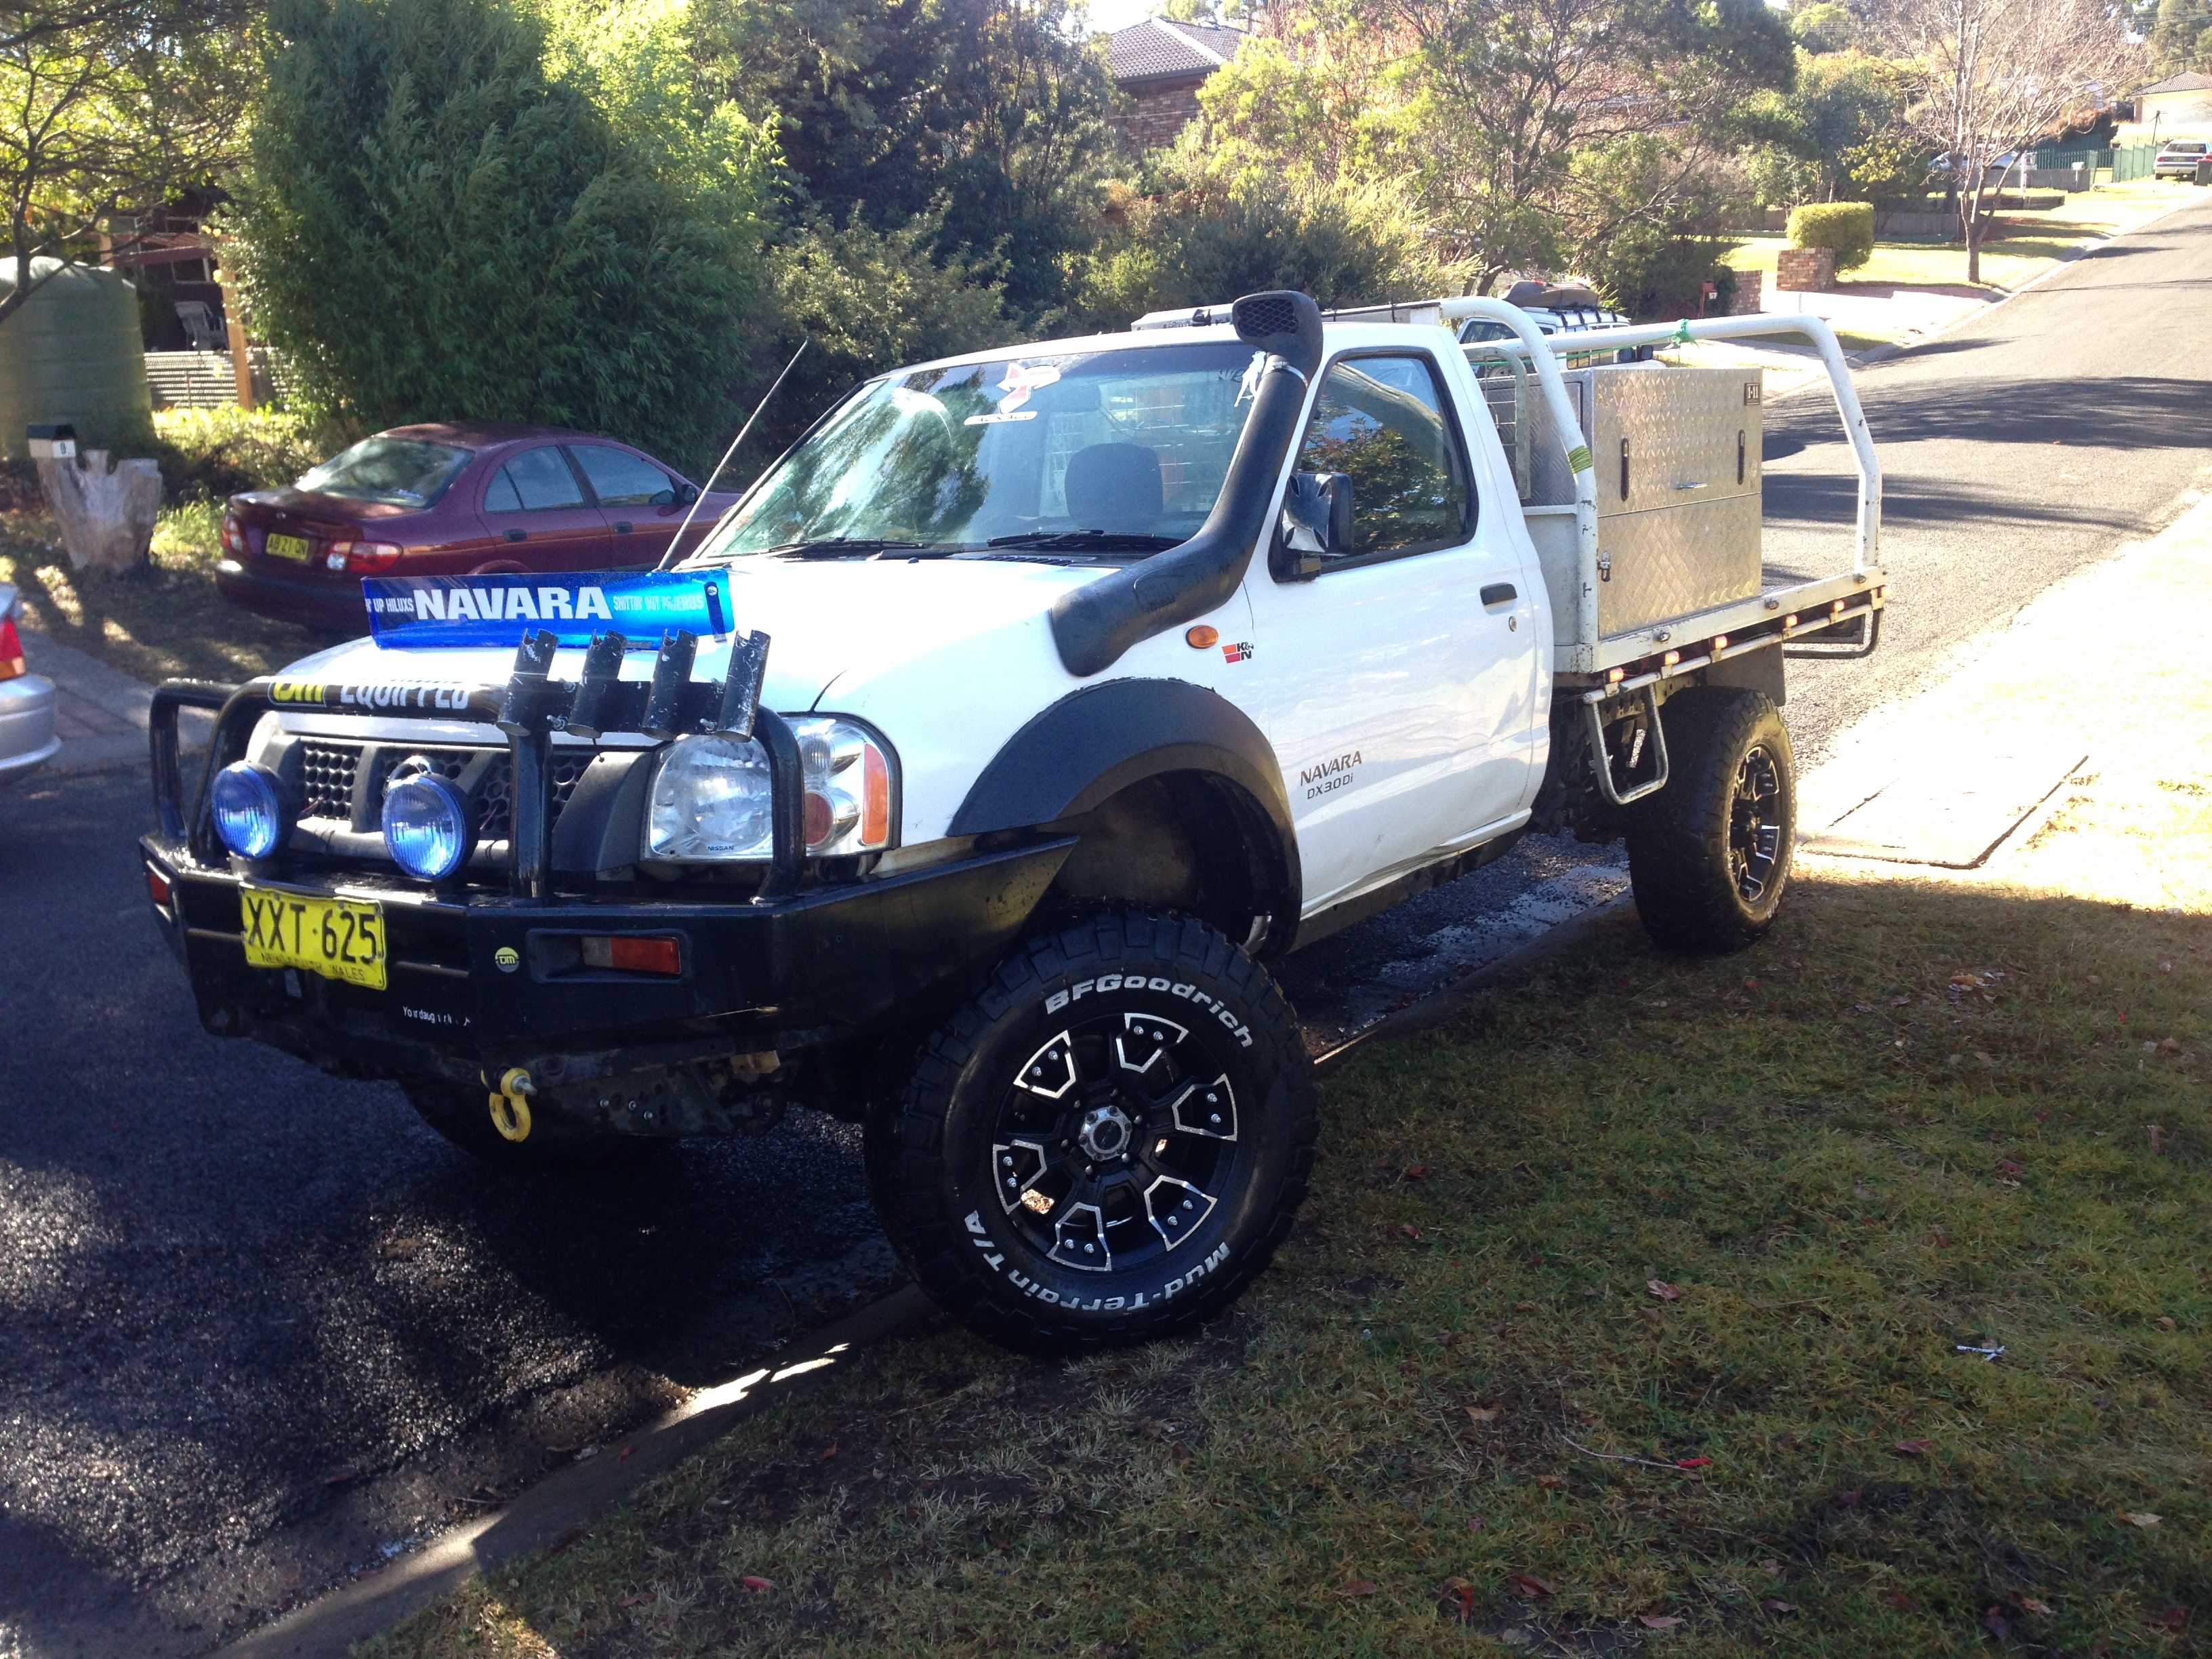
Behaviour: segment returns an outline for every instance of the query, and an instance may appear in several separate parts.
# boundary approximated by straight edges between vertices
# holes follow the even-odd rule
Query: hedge
[[[1791,210],[1786,231],[1790,247],[1801,249],[1826,247],[1837,250],[1836,267],[1840,270],[1863,266],[1870,260],[1875,241],[1875,210],[1871,204],[1842,202],[1803,204]]]

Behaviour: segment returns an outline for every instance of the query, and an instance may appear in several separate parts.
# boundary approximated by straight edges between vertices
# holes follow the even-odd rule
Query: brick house
[[[1110,76],[1134,107],[1115,123],[1142,149],[1167,146],[1198,112],[1197,89],[1212,73],[1231,58],[1244,36],[1231,28],[1150,18],[1107,36]]]

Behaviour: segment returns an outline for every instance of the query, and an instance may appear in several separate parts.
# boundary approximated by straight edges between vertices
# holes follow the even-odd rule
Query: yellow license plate
[[[311,544],[306,538],[272,532],[264,537],[264,550],[269,556],[301,562],[305,562],[310,557]]]
[[[241,926],[246,961],[254,967],[301,969],[380,991],[386,987],[386,943],[380,906],[371,902],[297,894],[240,884]]]

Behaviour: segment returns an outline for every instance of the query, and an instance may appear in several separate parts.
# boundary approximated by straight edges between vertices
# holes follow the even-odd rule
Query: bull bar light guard
[[[803,759],[797,735],[782,715],[760,706],[769,639],[758,631],[738,637],[722,683],[690,680],[698,639],[681,629],[665,635],[651,681],[621,681],[617,677],[630,641],[612,631],[593,635],[579,681],[555,681],[549,672],[560,640],[548,629],[526,634],[518,647],[513,673],[503,685],[469,683],[392,684],[361,688],[264,675],[237,687],[198,681],[170,681],[155,689],[149,715],[153,794],[163,834],[186,842],[195,859],[210,866],[228,860],[212,826],[211,781],[222,768],[242,758],[260,715],[273,709],[329,709],[391,718],[495,725],[508,738],[512,767],[511,885],[516,897],[543,901],[550,894],[550,743],[556,731],[594,737],[605,731],[635,731],[659,739],[695,732],[758,739],[769,759],[771,786],[771,859],[756,903],[780,899],[797,890],[805,855]],[[185,707],[217,711],[214,732],[189,817],[184,811],[178,720]],[[374,690],[391,698],[371,706],[343,697],[349,689]]]

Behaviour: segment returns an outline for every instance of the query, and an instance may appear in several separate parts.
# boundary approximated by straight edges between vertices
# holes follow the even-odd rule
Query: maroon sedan
[[[692,551],[738,495],[734,492],[701,493],[684,477],[640,452],[605,437],[556,428],[459,422],[403,426],[371,436],[310,471],[289,488],[252,491],[230,497],[216,583],[227,598],[257,612],[320,629],[360,633],[367,627],[359,580],[365,575],[544,572],[653,567],[664,558],[693,503],[698,503],[684,548]]]

